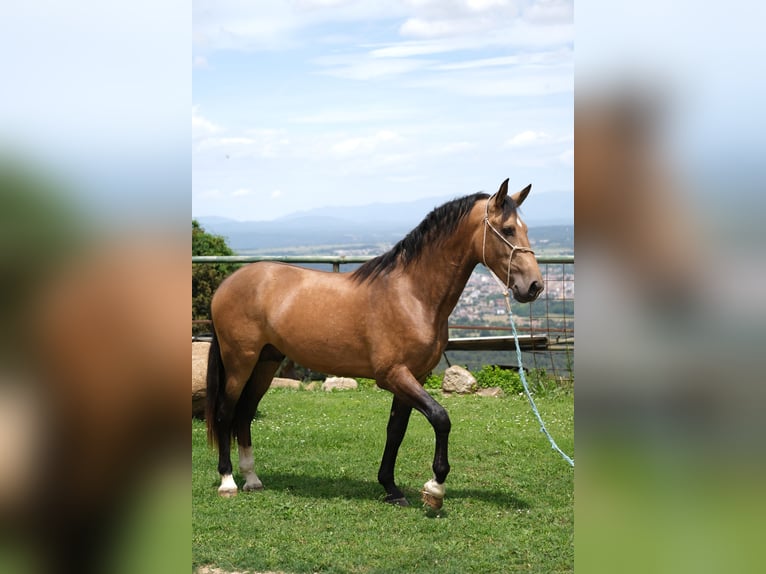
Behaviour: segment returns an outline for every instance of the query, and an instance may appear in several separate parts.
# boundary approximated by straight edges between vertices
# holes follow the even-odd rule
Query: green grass
[[[358,391],[326,393],[273,389],[263,399],[253,429],[256,471],[266,487],[262,492],[240,494],[232,499],[218,498],[217,454],[207,446],[204,423],[193,421],[193,529],[192,548],[193,566],[214,565],[228,571],[333,572],[381,573],[386,572],[572,572],[574,563],[573,470],[551,449],[524,398],[437,397],[450,413],[452,428],[450,447],[451,467],[444,506],[439,513],[423,510],[418,491],[432,475],[433,431],[421,414],[414,412],[397,462],[397,481],[413,505],[404,509],[385,504],[376,477],[384,442],[391,394],[367,387]],[[573,453],[573,394],[553,393],[536,401],[550,431],[565,452]],[[237,466],[235,448],[232,461]]]

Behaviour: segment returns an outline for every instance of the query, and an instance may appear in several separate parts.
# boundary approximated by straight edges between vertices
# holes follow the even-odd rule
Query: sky
[[[192,216],[220,216],[243,220],[266,220],[315,207],[406,201],[427,197],[456,197],[479,191],[494,192],[506,177],[514,190],[533,183],[533,193],[573,190],[573,5],[567,0],[393,0],[360,2],[349,0],[212,1],[196,0],[193,6],[192,55]]]

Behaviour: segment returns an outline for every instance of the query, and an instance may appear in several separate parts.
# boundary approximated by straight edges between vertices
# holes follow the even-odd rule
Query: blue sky
[[[532,182],[535,193],[573,190],[573,7],[571,1],[455,0],[390,0],[382,2],[335,0],[251,1],[222,1],[195,1],[193,9],[192,182],[193,216],[217,215],[242,219],[271,219],[293,211],[316,207],[463,195],[479,190],[492,191],[508,176],[514,189]]]

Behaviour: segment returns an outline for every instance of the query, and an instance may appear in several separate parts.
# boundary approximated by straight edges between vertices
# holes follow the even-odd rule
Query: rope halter
[[[511,268],[513,256],[516,252],[526,252],[534,254],[534,251],[530,248],[516,245],[512,243],[499,231],[489,222],[489,206],[496,194],[493,194],[487,201],[485,208],[482,250],[482,262],[489,271],[491,275],[503,291],[503,295],[508,299],[511,277]],[[505,283],[501,281],[490,267],[486,263],[485,251],[487,232],[488,228],[507,245],[511,249],[509,255],[507,270],[507,275]]]

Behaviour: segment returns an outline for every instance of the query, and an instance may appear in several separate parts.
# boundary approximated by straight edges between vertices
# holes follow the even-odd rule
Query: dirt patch
[[[266,572],[234,571],[226,571],[222,569],[216,567],[208,566],[203,566],[195,570],[195,574],[286,574],[283,572],[274,572],[272,571]]]

